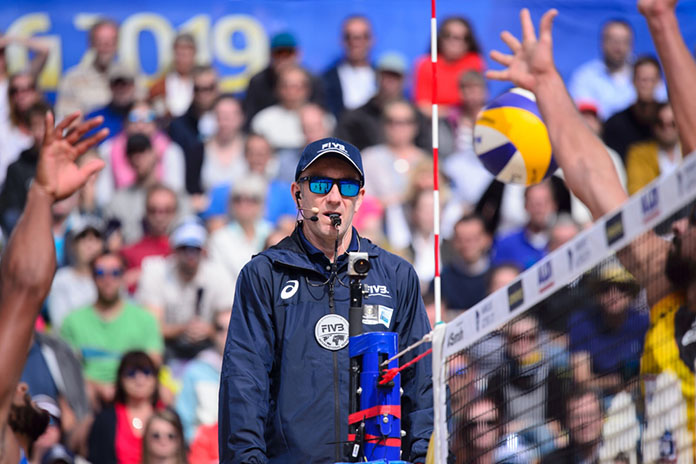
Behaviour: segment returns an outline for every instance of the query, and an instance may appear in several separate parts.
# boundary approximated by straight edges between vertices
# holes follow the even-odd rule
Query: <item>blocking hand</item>
[[[85,184],[89,177],[100,170],[104,165],[104,161],[97,159],[93,159],[79,167],[76,162],[77,158],[86,152],[89,148],[103,139],[108,135],[108,129],[102,129],[95,134],[83,140],[80,140],[86,133],[100,125],[103,121],[102,116],[82,122],[64,134],[65,130],[80,116],[79,111],[68,116],[55,127],[53,114],[48,112],[45,119],[46,130],[43,144],[41,150],[34,183],[56,201],[69,197]]]
[[[499,71],[491,70],[486,73],[487,77],[491,79],[509,81],[517,86],[535,92],[540,77],[556,72],[552,50],[552,21],[558,13],[555,9],[548,10],[541,19],[538,40],[528,9],[523,9],[520,14],[522,30],[522,42],[509,32],[505,31],[501,33],[501,38],[508,46],[513,54],[505,54],[495,50],[490,53],[491,58],[508,68]]]

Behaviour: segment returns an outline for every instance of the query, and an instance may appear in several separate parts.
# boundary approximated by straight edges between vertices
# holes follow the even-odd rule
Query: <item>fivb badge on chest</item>
[[[330,314],[324,316],[318,320],[315,326],[315,337],[320,346],[328,350],[337,351],[342,349],[347,346],[349,339],[349,324],[347,320],[341,316],[336,314]]]

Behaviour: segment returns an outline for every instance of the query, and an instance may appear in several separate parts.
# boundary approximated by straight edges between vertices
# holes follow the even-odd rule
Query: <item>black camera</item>
[[[347,274],[352,277],[362,278],[366,277],[370,269],[370,264],[367,252],[349,252]]]

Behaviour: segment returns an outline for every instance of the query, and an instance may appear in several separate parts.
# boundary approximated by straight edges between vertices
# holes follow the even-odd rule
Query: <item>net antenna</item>
[[[500,459],[505,452],[540,457],[548,454],[540,437],[518,436],[506,430],[513,415],[542,417],[532,427],[547,425],[555,420],[559,426],[554,436],[558,436],[564,427],[572,438],[569,416],[584,406],[602,420],[593,422],[601,434],[596,451],[599,462],[613,463],[615,458],[627,456],[632,464],[640,453],[652,463],[660,459],[676,459],[668,462],[693,462],[693,428],[690,424],[693,407],[687,394],[682,395],[681,382],[665,364],[680,360],[676,347],[668,354],[663,347],[685,338],[669,336],[648,326],[648,321],[672,317],[675,321],[684,307],[673,287],[665,283],[658,299],[654,299],[629,272],[630,247],[655,246],[670,238],[673,222],[683,221],[696,204],[696,155],[692,154],[677,169],[652,182],[631,197],[620,207],[604,216],[518,276],[508,285],[496,291],[450,322],[436,326],[433,335],[433,384],[436,463],[446,463],[453,453],[458,462],[473,462],[485,452]],[[618,351],[634,338],[625,337],[598,350],[597,330],[572,331],[609,306],[617,294],[629,295],[633,292],[631,301],[636,319],[641,314],[648,332],[638,350],[636,358],[619,358]],[[598,361],[614,355],[619,363],[599,370],[591,361],[589,382],[581,381],[573,370],[570,382],[553,389],[547,386],[544,394],[522,405],[515,394],[536,388],[544,370],[559,367],[561,358],[548,353],[559,347],[566,354],[597,355]],[[481,408],[481,398],[492,394],[503,401],[501,407]],[[645,426],[639,427],[635,410],[640,403],[646,405]],[[514,366],[517,378],[533,382],[520,388],[509,381]],[[652,278],[664,281],[664,266],[650,271]],[[667,253],[663,247],[644,249],[645,254]],[[481,437],[492,437],[488,450],[480,448]],[[503,358],[496,368],[485,370],[498,356]],[[602,398],[611,401],[609,407],[599,406]],[[591,395],[582,396],[584,390],[594,392],[598,400]],[[606,387],[612,376],[620,380]],[[567,361],[563,368],[577,367]],[[617,274],[617,266],[625,270]]]
[[[433,179],[433,196],[434,222],[433,226],[434,238],[434,296],[436,325],[442,321],[441,306],[440,250],[439,251],[440,242],[439,174],[439,135],[437,93],[437,57],[438,53],[437,46],[437,33],[436,0],[431,0],[431,65],[432,79],[431,83],[432,115],[431,119],[432,123]]]

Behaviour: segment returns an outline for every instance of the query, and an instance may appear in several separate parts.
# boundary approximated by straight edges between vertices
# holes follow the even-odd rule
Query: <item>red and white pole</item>
[[[434,277],[434,296],[436,323],[442,322],[441,305],[440,259],[440,213],[439,190],[439,158],[438,154],[439,142],[439,137],[437,93],[437,30],[436,7],[436,0],[431,0],[431,63],[432,77],[431,84],[432,90],[431,94],[432,102],[432,140],[433,162],[433,173],[434,185],[433,189],[434,211],[434,250],[435,270]]]

